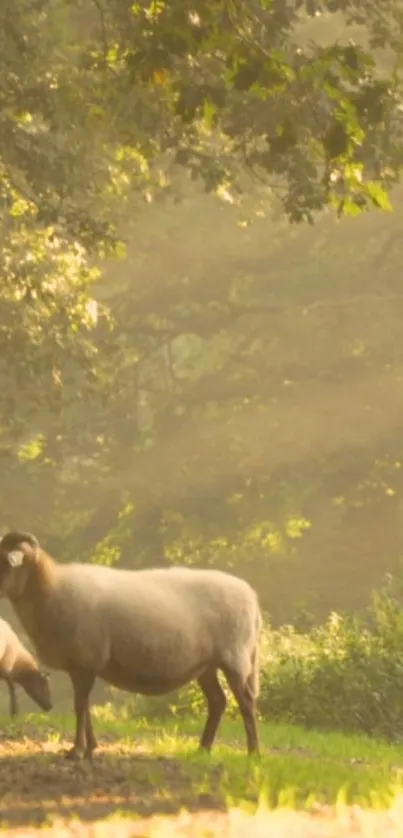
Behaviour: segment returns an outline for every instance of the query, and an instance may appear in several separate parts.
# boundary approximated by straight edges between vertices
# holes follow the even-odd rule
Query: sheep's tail
[[[251,670],[247,680],[249,688],[255,700],[259,697],[260,691],[260,634],[263,622],[259,607],[257,607],[256,621],[255,626],[255,640],[251,655]]]

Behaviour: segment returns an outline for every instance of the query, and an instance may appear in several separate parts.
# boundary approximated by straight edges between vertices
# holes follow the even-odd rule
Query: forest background
[[[221,567],[242,575],[258,588],[263,607],[274,624],[322,622],[332,610],[362,611],[387,571],[396,572],[403,545],[403,363],[401,266],[403,190],[399,183],[402,154],[401,63],[403,15],[397,2],[335,2],[321,5],[255,0],[251,3],[128,3],[124,0],[4,0],[0,12],[0,387],[1,527],[32,530],[48,551],[62,561],[78,559],[135,568],[176,563]],[[17,625],[9,607],[2,603],[1,613]]]

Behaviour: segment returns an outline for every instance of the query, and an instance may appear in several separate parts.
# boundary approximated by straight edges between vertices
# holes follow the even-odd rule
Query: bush
[[[325,624],[303,633],[294,626],[284,626],[278,630],[271,630],[267,620],[263,635],[261,658],[261,693],[259,703],[259,713],[262,718],[289,722],[309,727],[343,730],[347,732],[362,731],[394,739],[403,736],[403,573],[395,579],[389,576],[381,590],[374,594],[368,612],[362,617],[332,613]],[[123,706],[132,714],[153,718],[191,715],[199,717],[205,715],[205,700],[195,683],[173,694],[153,699],[122,694]],[[223,685],[230,700],[229,709],[231,714],[237,712],[235,703],[223,680]]]
[[[291,625],[270,633],[266,642],[266,653],[262,671],[260,710],[263,717],[297,723],[306,726],[365,732],[395,738],[403,735],[403,613],[401,601],[402,585],[400,580],[388,577],[382,589],[374,595],[368,612],[363,618],[332,613],[326,624],[301,636]]]

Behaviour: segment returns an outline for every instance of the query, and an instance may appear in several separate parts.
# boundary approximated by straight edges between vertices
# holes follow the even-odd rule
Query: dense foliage
[[[325,624],[301,635],[291,627],[282,629],[271,636],[265,664],[262,689],[261,710],[264,716],[297,722],[303,726],[350,731],[361,731],[399,740],[403,734],[403,713],[401,699],[403,684],[403,655],[402,651],[403,619],[401,588],[396,592],[396,584],[391,581],[374,598],[366,619],[333,613]]]
[[[399,494],[403,488],[401,463],[400,236],[398,218],[374,213],[336,223],[331,213],[357,212],[368,206],[388,208],[388,189],[399,177],[401,161],[401,83],[402,17],[398,3],[353,2],[318,5],[257,0],[252,3],[128,3],[123,0],[4,0],[0,9],[0,269],[0,434],[2,527],[29,527],[60,559],[76,558],[135,566],[183,561],[232,567],[260,585],[265,607],[276,609],[276,620],[293,610],[299,591],[328,589],[325,611],[347,569],[353,573],[354,605],[362,602],[383,561],[395,561],[399,542]],[[317,219],[313,229],[287,222]],[[358,556],[369,565],[364,580]],[[382,556],[376,538],[385,538]]]

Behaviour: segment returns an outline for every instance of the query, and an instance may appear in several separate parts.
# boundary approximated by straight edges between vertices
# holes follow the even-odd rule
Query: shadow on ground
[[[220,777],[223,768],[217,763],[207,767],[200,764],[136,752],[136,747],[121,747],[115,744],[107,744],[99,749],[92,763],[86,761],[75,763],[65,759],[62,752],[67,743],[51,746],[27,739],[18,741],[2,737],[0,741],[0,828],[11,826],[39,825],[56,817],[61,818],[76,816],[84,820],[96,820],[120,811],[142,817],[154,814],[174,814],[184,807],[191,811],[206,809],[225,810],[225,802],[220,794]]]

